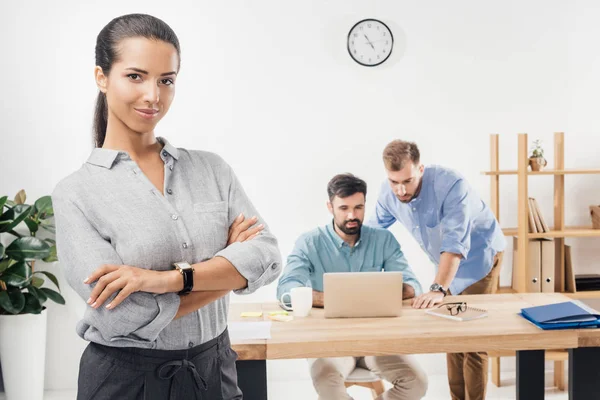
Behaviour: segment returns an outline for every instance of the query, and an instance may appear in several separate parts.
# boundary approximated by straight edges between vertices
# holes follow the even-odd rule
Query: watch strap
[[[190,264],[186,263],[175,263],[174,265],[177,270],[181,273],[183,281],[183,289],[177,294],[182,295],[186,295],[190,293],[193,289],[194,283],[194,268]]]

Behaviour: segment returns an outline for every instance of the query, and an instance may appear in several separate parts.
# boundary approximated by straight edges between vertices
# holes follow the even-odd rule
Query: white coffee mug
[[[298,287],[290,289],[290,292],[283,293],[280,299],[281,304],[284,309],[294,312],[294,316],[299,317],[305,317],[309,315],[312,307],[312,288],[308,287]],[[292,308],[286,306],[284,299],[286,296],[290,296]]]

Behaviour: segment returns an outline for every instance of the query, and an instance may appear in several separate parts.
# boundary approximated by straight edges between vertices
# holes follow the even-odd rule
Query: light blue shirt
[[[288,257],[286,266],[278,284],[277,293],[278,299],[284,293],[295,287],[311,287],[317,291],[323,292],[323,274],[327,272],[363,272],[386,271],[399,271],[403,273],[403,282],[413,287],[417,295],[422,292],[421,287],[392,233],[384,229],[376,228],[363,225],[359,241],[352,248],[334,231],[333,222],[324,227],[317,228],[304,234],[298,239],[292,252]]]
[[[474,191],[465,179],[453,170],[439,166],[427,166],[424,171],[421,189],[418,196],[406,204],[398,200],[387,181],[383,184],[376,208],[375,216],[369,221],[369,225],[387,228],[397,220],[406,227],[437,267],[442,252],[456,253],[462,256],[458,271],[449,288],[453,294],[458,294],[474,283],[485,277],[491,270],[496,253],[505,250],[506,240],[497,220],[489,208]]]

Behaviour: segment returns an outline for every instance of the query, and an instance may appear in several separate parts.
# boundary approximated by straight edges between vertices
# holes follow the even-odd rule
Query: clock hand
[[[374,50],[375,50],[373,45],[366,35],[367,34],[363,34],[372,48]]]

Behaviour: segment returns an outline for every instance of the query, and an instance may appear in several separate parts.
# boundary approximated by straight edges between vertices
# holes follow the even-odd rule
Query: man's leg
[[[309,359],[310,372],[314,387],[318,394],[318,400],[351,400],[352,398],[348,395],[344,384],[347,377],[354,369],[356,365],[356,359],[353,357],[341,357],[337,358],[331,358]]]
[[[463,372],[465,388],[465,395],[464,400],[485,400],[488,377],[488,355],[484,352],[477,352],[475,353],[465,353],[464,357]],[[461,293],[466,295],[479,294],[490,294],[495,293],[498,285],[498,281],[503,258],[503,252],[496,253],[492,269],[486,277],[470,286]]]
[[[447,353],[447,361],[448,379],[451,397],[452,400],[466,400],[464,372],[464,367],[465,353]]]
[[[393,384],[393,387],[377,398],[377,400],[417,400],[423,398],[427,390],[428,383],[426,374],[415,361],[408,356],[391,355],[389,356],[367,356],[358,360],[358,366],[368,369],[380,377]]]

